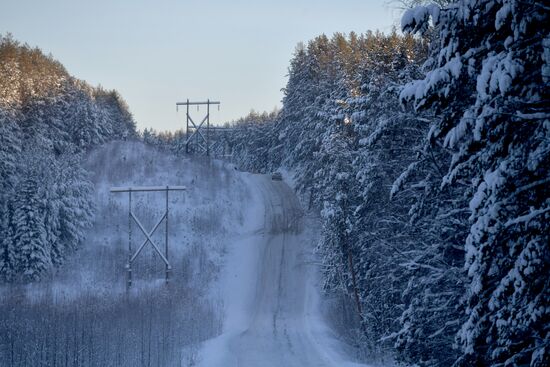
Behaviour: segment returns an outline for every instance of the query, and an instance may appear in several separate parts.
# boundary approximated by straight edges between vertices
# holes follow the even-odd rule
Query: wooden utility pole
[[[210,105],[218,105],[219,110],[220,101],[209,101],[211,100],[196,102],[190,102],[188,98],[186,102],[177,102],[176,105],[177,110],[179,106],[186,106],[186,133],[185,150],[188,155],[191,151],[191,145],[196,145],[196,153],[202,154],[210,157],[212,147],[210,139]],[[207,109],[206,114],[200,123],[197,125],[191,117],[189,111],[189,106],[197,106],[197,110],[200,105],[206,105]],[[204,126],[205,122],[207,126]]]
[[[128,193],[128,235],[129,239],[128,244],[128,260],[126,266],[128,276],[127,283],[129,289],[132,284],[132,265],[145,246],[149,243],[158,254],[165,264],[166,274],[166,281],[168,284],[170,277],[170,273],[172,268],[169,262],[168,230],[169,200],[169,191],[183,191],[187,188],[183,186],[148,186],[146,187],[114,187],[110,189],[110,193]],[[132,193],[136,192],[165,192],[165,211],[151,231],[146,231],[144,227],[132,210]],[[145,239],[135,252],[133,252],[132,245],[132,222],[135,222],[140,230],[145,235]],[[164,254],[152,239],[154,233],[163,221],[165,221],[165,239]]]

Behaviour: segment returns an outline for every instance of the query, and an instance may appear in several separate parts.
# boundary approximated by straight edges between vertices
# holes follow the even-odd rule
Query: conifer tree
[[[14,234],[13,213],[12,201],[7,197],[3,197],[1,202],[2,206],[0,208],[0,279],[11,281],[16,275],[16,271],[15,267],[16,263],[16,259],[18,252],[14,245]]]
[[[38,177],[34,176],[30,169],[26,175],[19,183],[19,188],[16,192],[14,199],[13,229],[13,244],[16,254],[13,256],[15,261],[14,267],[17,273],[27,280],[38,280],[43,273],[48,270],[51,265],[50,252],[50,247],[47,241],[47,235],[44,222],[45,221],[43,204],[39,199],[40,183]]]
[[[122,98],[114,91],[106,92],[100,88],[93,88],[69,75],[62,65],[51,57],[43,54],[39,49],[20,44],[9,36],[0,36],[0,277],[9,280],[22,277],[32,281],[42,276],[54,265],[60,265],[66,257],[83,240],[84,230],[92,219],[93,207],[89,197],[93,187],[88,180],[80,162],[80,154],[86,149],[111,139],[123,139],[136,136],[135,123]]]
[[[548,90],[549,68],[548,46],[549,8],[539,1],[485,1],[459,0],[441,9],[435,6],[418,7],[405,13],[402,23],[405,30],[421,32],[427,29],[427,21],[432,18],[439,36],[430,61],[431,68],[424,79],[409,85],[402,92],[403,101],[412,101],[417,109],[432,107],[441,119],[432,125],[429,136],[431,141],[441,144],[454,153],[448,171],[441,182],[443,186],[469,185],[470,230],[465,244],[469,286],[467,290],[466,318],[458,337],[463,353],[457,365],[543,366],[549,364],[549,328],[550,271],[549,234],[550,204],[548,190],[550,159],[550,119]]]

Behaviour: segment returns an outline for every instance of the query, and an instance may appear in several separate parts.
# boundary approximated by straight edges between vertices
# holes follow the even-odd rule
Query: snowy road
[[[257,210],[259,229],[233,250],[233,258],[229,260],[225,276],[227,281],[224,285],[227,305],[227,323],[223,335],[206,344],[201,354],[201,366],[237,366],[241,367],[274,366],[333,366],[356,365],[342,361],[327,349],[328,330],[318,315],[316,290],[312,285],[312,268],[309,261],[313,243],[304,230],[304,222],[300,205],[291,188],[283,182],[273,181],[267,176],[250,176],[249,184],[255,188],[259,198],[263,203],[263,210]]]

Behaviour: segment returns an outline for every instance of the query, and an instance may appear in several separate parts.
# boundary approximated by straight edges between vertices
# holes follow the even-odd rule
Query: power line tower
[[[128,276],[127,281],[127,287],[130,288],[132,284],[132,265],[145,246],[149,243],[160,257],[164,263],[166,268],[166,282],[168,283],[172,268],[169,261],[168,244],[169,235],[168,231],[169,209],[169,191],[183,191],[187,190],[185,186],[149,186],[147,187],[114,187],[110,189],[110,193],[128,193],[128,260],[126,266]],[[132,193],[139,193],[141,192],[165,192],[165,211],[151,231],[147,231],[141,222],[134,213],[132,203]],[[165,239],[164,254],[160,247],[153,241],[152,236],[164,220],[165,224]],[[132,225],[133,221],[137,226],[145,237],[145,239],[135,251],[132,248]]]
[[[196,102],[190,102],[188,98],[186,102],[177,102],[176,105],[177,111],[179,106],[186,106],[186,133],[185,150],[188,155],[191,152],[197,153],[203,155],[210,156],[212,151],[212,146],[210,134],[211,127],[210,126],[210,105],[218,105],[219,110],[220,101],[209,101],[211,100]],[[190,115],[189,108],[191,106],[197,106],[197,110],[200,105],[206,105],[207,108],[206,113],[201,122],[197,125]]]

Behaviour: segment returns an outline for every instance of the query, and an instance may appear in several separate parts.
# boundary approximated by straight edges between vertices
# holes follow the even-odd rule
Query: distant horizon
[[[253,111],[261,113],[281,108],[282,90],[286,85],[288,67],[296,46],[322,34],[329,36],[335,33],[364,33],[370,30],[388,33],[397,25],[399,11],[394,1],[382,0],[369,1],[349,0],[334,6],[331,2],[307,0],[296,3],[285,0],[277,4],[261,1],[240,0],[229,4],[218,1],[204,3],[194,0],[184,2],[171,0],[158,3],[121,1],[113,4],[105,0],[96,1],[92,4],[79,4],[66,0],[44,3],[34,0],[5,4],[0,17],[0,34],[5,35],[9,33],[18,41],[40,49],[62,63],[70,74],[95,86],[117,90],[128,104],[139,129],[152,128],[158,131],[176,131],[184,127],[184,114],[176,112],[176,101],[217,99],[221,102],[220,111],[216,109],[211,113],[212,124],[222,124],[237,120]]]

